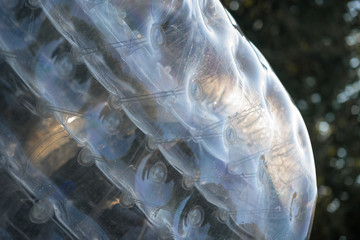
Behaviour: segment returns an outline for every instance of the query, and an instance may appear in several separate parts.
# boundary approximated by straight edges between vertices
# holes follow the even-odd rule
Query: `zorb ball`
[[[218,0],[49,0],[19,1],[0,1],[0,53],[6,67],[13,69],[22,84],[15,84],[6,94],[23,105],[30,115],[41,119],[35,127],[30,120],[22,123],[30,129],[27,134],[5,114],[1,126],[1,141],[4,171],[22,188],[29,188],[31,199],[30,222],[40,224],[44,221],[37,212],[46,212],[52,220],[57,219],[73,238],[125,239],[307,239],[310,233],[317,195],[314,161],[309,137],[302,117],[267,61],[255,46],[248,41],[233,18]],[[32,153],[41,150],[47,141],[34,137],[33,151],[27,152],[27,136],[38,132],[41,127],[52,136],[53,129],[61,128],[66,136],[53,139],[67,139],[68,144],[62,144],[64,169],[74,168],[59,181],[45,153],[34,159]],[[101,210],[97,210],[89,196],[95,196],[98,192],[79,180],[88,179],[95,173],[100,176],[87,183],[111,189],[108,194],[102,191]],[[112,232],[106,223],[121,220],[124,227],[117,226]],[[86,191],[77,191],[77,185],[71,184],[70,180],[80,184]],[[39,190],[45,184],[50,184],[45,195]],[[9,106],[6,112],[19,112]],[[78,163],[76,167],[70,164],[75,158]],[[114,211],[114,204],[124,211]],[[5,227],[4,234],[12,234]],[[13,146],[17,155],[10,153]],[[65,183],[70,194],[63,189]],[[53,125],[46,125],[50,118]]]

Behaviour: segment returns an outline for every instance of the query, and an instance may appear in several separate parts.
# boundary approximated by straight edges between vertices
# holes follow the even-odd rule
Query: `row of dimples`
[[[172,190],[173,181],[160,187],[167,178],[167,170],[165,164],[158,161],[156,155],[149,162],[155,162],[151,168],[147,167],[149,156],[143,157],[144,153],[136,155],[142,145],[136,149],[135,154],[129,151],[126,143],[122,138],[128,138],[128,141],[134,141],[134,137],[129,137],[129,131],[133,133],[133,129],[126,128],[126,120],[122,122],[123,126],[121,134],[117,134],[117,127],[120,119],[117,112],[106,113],[101,101],[101,95],[91,95],[91,103],[87,102],[89,89],[89,81],[86,74],[82,74],[82,79],[76,79],[75,66],[71,57],[68,53],[64,53],[60,50],[66,49],[61,38],[57,39],[56,34],[52,33],[53,41],[43,41],[38,37],[28,44],[39,48],[35,55],[24,60],[13,55],[9,62],[17,71],[27,85],[32,87],[35,95],[39,94],[41,98],[35,109],[36,113],[43,117],[50,117],[54,111],[58,120],[78,142],[89,147],[83,149],[79,154],[78,160],[81,165],[88,166],[95,162],[104,173],[119,187],[136,193],[127,193],[122,195],[120,204],[129,208],[135,201],[145,208],[144,211],[156,211],[157,218],[171,225],[179,224],[171,220],[177,216],[168,216],[164,217],[159,208],[171,201],[167,199],[161,201],[161,197],[171,198],[171,191],[179,195],[170,206],[164,208],[165,215],[180,213],[187,217],[181,216],[177,221],[184,221],[196,228],[201,225],[205,217],[203,207],[197,206],[187,211],[182,210],[185,206],[180,206],[181,210],[175,210],[181,202],[186,205],[189,200],[179,194],[176,189]],[[139,181],[133,181],[134,177],[129,168],[139,165],[136,169],[136,175],[147,175],[146,179],[151,181],[156,189],[159,196],[148,194],[153,191],[151,184],[142,182],[143,176],[138,176]],[[22,34],[26,28],[20,29],[5,28],[3,30],[8,32],[7,38],[21,40]],[[8,54],[15,54],[9,46],[7,39],[3,38],[2,43]],[[26,48],[19,52],[25,55],[32,55]],[[40,33],[45,32],[49,34],[49,28],[35,30]],[[126,166],[122,161],[128,161],[133,160],[130,166]],[[186,236],[190,235],[182,229],[181,235]],[[139,196],[139,200],[129,196],[129,194]],[[193,193],[191,200],[200,198]],[[116,133],[117,138],[108,139]],[[86,95],[78,99],[77,94]],[[126,153],[130,159],[122,158]],[[7,13],[6,18],[11,17],[11,13]],[[94,152],[102,157],[93,156]],[[220,232],[216,232],[216,236],[220,237]],[[183,193],[188,197],[189,192]],[[150,201],[152,196],[155,203]],[[94,90],[100,91],[98,86]],[[171,177],[176,178],[174,172]],[[99,116],[100,111],[104,116]],[[72,225],[68,221],[67,226]],[[27,68],[28,64],[32,67]],[[96,96],[99,100],[95,100]]]
[[[233,146],[226,150],[232,154],[235,159],[235,164],[230,158],[230,169],[231,171],[242,162],[247,161],[250,157],[252,162],[255,159],[265,160],[265,153],[270,153],[271,159],[275,159],[280,162],[271,161],[267,161],[266,168],[271,168],[274,172],[273,177],[277,178],[279,191],[284,194],[282,201],[290,205],[297,194],[293,186],[281,186],[283,181],[288,185],[292,182],[297,182],[299,186],[303,185],[302,181],[298,181],[301,175],[307,176],[304,181],[314,182],[314,173],[311,150],[302,121],[297,111],[291,103],[286,93],[261,55],[254,47],[243,38],[241,44],[238,45],[242,48],[237,55],[241,66],[237,66],[250,81],[246,81],[240,90],[238,88],[232,96],[244,95],[245,101],[228,101],[235,102],[241,109],[242,113],[240,114],[234,111],[234,118],[228,117],[231,121],[231,125],[227,123],[223,135],[216,130],[214,134],[202,135],[193,135],[191,139],[203,140],[206,136],[205,147],[214,140],[211,136],[224,136],[226,142],[234,144],[239,138],[253,146],[253,150],[245,147]],[[88,14],[95,24],[99,24],[99,30],[106,34],[109,45],[118,44],[114,49],[120,49],[119,51],[127,65],[134,67],[141,66],[141,69],[137,69],[133,71],[140,79],[145,86],[149,86],[149,93],[154,85],[161,80],[164,80],[153,93],[128,97],[120,97],[120,101],[126,104],[130,102],[147,100],[152,97],[158,100],[162,106],[156,108],[159,110],[165,104],[169,102],[170,95],[170,104],[174,102],[173,96],[183,96],[184,89],[174,81],[164,81],[169,79],[162,74],[160,78],[158,72],[153,70],[158,68],[152,64],[154,58],[152,54],[149,61],[143,60],[147,55],[148,50],[145,46],[146,41],[141,37],[147,32],[151,35],[146,39],[150,39],[151,45],[163,45],[168,42],[169,44],[174,43],[190,41],[191,30],[185,29],[198,24],[189,24],[181,18],[179,21],[180,25],[169,25],[176,29],[172,34],[178,34],[177,41],[167,41],[167,37],[164,30],[158,26],[167,26],[168,28],[170,20],[161,24],[151,25],[151,19],[146,17],[141,18],[147,20],[136,25],[136,21],[132,17],[141,15],[142,16],[149,4],[144,2],[144,6],[137,6],[142,4],[137,2],[133,5],[129,2],[124,1],[118,2],[101,1],[96,3],[89,1],[85,2],[79,1],[87,11],[97,14]],[[157,9],[158,6],[162,7],[164,3],[160,1],[158,5],[156,1],[151,6],[151,15],[164,17],[164,12],[168,15],[172,13],[177,16],[172,19],[175,23],[181,13],[187,16],[191,15],[191,10],[197,9],[197,2],[193,3],[176,1],[170,2],[166,6],[164,11]],[[196,54],[187,54],[182,44],[178,49],[170,49],[169,52],[174,53],[181,52],[177,55],[184,58],[177,61],[176,55],[171,57],[171,61],[166,61],[178,63],[177,66],[185,65],[196,66],[192,60],[187,56],[191,56],[198,60]],[[181,155],[170,155],[178,152],[167,149],[163,151],[164,155],[168,154],[170,161],[174,161],[176,166],[186,173],[186,166],[183,166],[187,159],[181,159]],[[188,85],[190,96],[194,100],[201,100],[204,87],[196,82]],[[286,177],[279,174],[279,167],[282,162],[290,162],[286,159],[293,159],[287,167],[287,171],[291,172],[293,170],[300,174],[293,176],[288,176],[289,179],[281,179]],[[150,129],[153,125],[148,126],[146,119],[140,117],[141,120],[135,119],[140,122],[139,127],[155,136],[159,133]],[[206,1],[205,4],[208,8],[210,14],[204,11],[207,17],[215,12],[214,9],[222,9],[214,3],[213,5],[211,1]],[[122,89],[122,85],[124,90],[126,86],[123,82],[128,76],[122,76],[125,77],[117,82],[112,82],[113,89]],[[203,128],[207,132],[214,129],[218,124],[223,131],[223,127],[215,121]],[[304,199],[304,201],[313,200],[316,190],[312,189],[309,194],[309,199]],[[175,83],[176,84],[165,91],[158,91],[159,88],[165,86]],[[225,151],[216,151],[217,148],[207,148],[205,149],[220,154]],[[303,173],[300,169],[301,163],[309,167]],[[215,80],[223,82],[219,73],[215,73]],[[165,73],[172,70],[171,64],[164,67]],[[146,29],[146,23],[150,23],[149,31],[143,30],[144,34],[138,29]],[[195,53],[198,49],[193,44],[189,44],[189,51],[196,48]],[[246,82],[249,85],[246,93],[242,94]],[[182,109],[187,109],[180,107],[175,114],[178,118]],[[176,132],[175,140],[182,137],[182,133]],[[168,142],[170,140],[166,138],[160,139],[160,143]],[[195,42],[199,39],[198,34],[193,34]],[[179,6],[185,8],[187,11],[178,11]],[[155,80],[149,82],[146,77],[150,78],[154,76]],[[195,114],[191,114],[188,119],[193,120]],[[167,46],[154,47],[157,50]],[[267,95],[266,98],[258,100],[263,95]],[[134,13],[137,9],[141,9],[138,14]],[[223,36],[218,33],[211,36]],[[187,101],[175,101],[181,104]],[[243,166],[239,168],[243,171],[246,167]],[[132,16],[126,15],[127,12],[132,13]],[[104,23],[108,24],[106,28],[102,26]],[[223,25],[215,22],[215,26]],[[209,60],[215,57],[210,55]],[[166,100],[162,101],[163,97],[166,96]],[[186,141],[188,136],[184,133]],[[288,187],[288,192],[283,190]],[[202,8],[206,10],[204,6],[198,6]],[[192,71],[180,71],[187,73]],[[251,89],[255,89],[253,95]],[[219,158],[223,161],[227,158]],[[205,50],[207,54],[211,51]],[[237,128],[233,126],[234,121]],[[148,68],[149,72],[144,73]],[[117,79],[110,79],[110,82]],[[189,111],[184,111],[186,115]],[[226,123],[226,119],[221,121]],[[275,122],[277,126],[271,124]],[[288,154],[284,158],[283,154]],[[123,41],[121,38],[128,39]],[[196,71],[201,73],[198,68]],[[196,105],[192,102],[191,106]],[[207,24],[211,21],[205,21]],[[217,86],[215,81],[213,85]],[[214,16],[215,19],[220,17]],[[190,20],[196,19],[191,17]],[[141,62],[146,64],[140,65]],[[260,115],[259,113],[258,108],[260,108]],[[120,11],[116,9],[120,7]],[[122,20],[118,20],[119,16]],[[186,38],[182,38],[184,34]],[[219,58],[219,54],[215,56]],[[228,58],[228,62],[232,62]],[[160,147],[164,147],[163,143]],[[241,216],[241,220],[245,219]],[[99,81],[104,81],[105,78]],[[133,62],[131,58],[135,59]],[[251,154],[255,152],[258,154]],[[272,166],[267,163],[270,162]],[[245,196],[250,195],[246,193]],[[287,138],[281,137],[286,136]]]
[[[55,25],[74,46],[74,55],[83,59],[91,72],[113,95],[112,102],[115,109],[121,106],[134,123],[149,136],[151,145],[158,145],[168,162],[189,179],[208,201],[226,210],[237,224],[255,223],[265,235],[286,234],[289,230],[298,234],[307,234],[300,226],[307,228],[316,193],[311,149],[303,123],[276,77],[259,52],[237,31],[237,27],[217,1],[78,1],[74,2],[40,1],[43,7]],[[292,223],[295,215],[307,220],[302,223]],[[89,25],[84,26],[84,19]]]
[[[79,164],[76,164],[76,157],[79,147],[64,129],[51,118],[35,118],[31,114],[21,109],[20,105],[25,96],[29,101],[33,96],[28,92],[20,87],[19,81],[14,81],[15,77],[11,74],[7,74],[6,78],[1,79],[2,94],[6,95],[8,107],[1,114],[1,126],[0,139],[2,149],[0,174],[2,181],[2,192],[0,197],[1,219],[0,228],[9,235],[6,239],[108,239],[109,227],[112,234],[111,238],[132,239],[140,232],[139,223],[144,220],[124,208],[123,211],[110,206],[116,199],[123,196],[115,187],[107,182],[95,167],[84,168],[84,163],[90,161],[82,161],[84,150],[80,151],[79,158]],[[113,231],[113,226],[108,226],[110,221],[125,221],[131,224],[125,228],[125,235],[124,228]],[[16,184],[7,185],[10,181],[4,181],[9,175]],[[147,239],[154,239],[154,233],[151,238],[151,231],[147,231]],[[123,205],[125,201],[121,201],[119,205]],[[30,119],[25,121],[17,118]],[[19,185],[16,187],[9,187],[12,185]],[[105,231],[100,229],[99,224]],[[20,126],[17,122],[22,122]],[[61,151],[64,153],[55,153]]]
[[[28,22],[26,18],[19,22],[15,17],[18,12],[11,8],[3,12],[3,24],[2,31],[7,33],[2,35],[1,42],[4,54],[9,63],[27,85],[32,87],[35,97],[41,97],[35,107],[30,97],[22,98],[22,104],[42,117],[50,117],[54,111],[58,120],[79,143],[89,146],[79,153],[78,161],[81,166],[90,166],[96,158],[90,154],[89,147],[98,153],[106,152],[108,158],[123,157],[119,154],[129,153],[129,144],[135,141],[133,136],[124,140],[123,135],[129,132],[117,135],[116,139],[110,139],[105,133],[111,136],[118,132],[113,123],[119,120],[118,112],[106,112],[105,103],[101,101],[101,94],[97,95],[98,100],[91,103],[87,102],[91,84],[88,74],[81,75],[81,79],[76,78],[76,66],[72,64],[70,55],[64,51],[64,41],[51,28],[44,17],[39,11],[33,12],[28,12],[31,18]],[[56,216],[77,238],[86,239],[90,236],[102,239],[107,238],[101,230],[89,224],[86,228],[80,226],[73,221],[78,221],[74,215],[74,210],[65,207],[61,197],[57,194],[52,197],[34,194],[39,199],[47,199],[40,201],[46,203],[39,211],[32,211],[30,217],[34,222],[38,222],[32,215],[44,218],[41,222],[45,222],[45,215],[51,216],[54,209],[66,209],[62,211],[58,211]],[[50,185],[31,177],[38,171],[27,167],[29,161],[25,161],[26,157],[10,154],[6,159],[13,164],[19,162],[19,168],[27,168],[22,172],[13,172],[14,168],[6,167],[7,171],[15,177],[21,179],[21,183],[27,188],[38,189],[32,185],[46,186]],[[129,207],[128,196],[123,193],[120,197],[120,204]],[[44,20],[39,24],[35,25],[30,33],[26,25],[39,19]],[[94,149],[93,145],[99,146],[99,141],[106,145],[107,149]],[[128,122],[128,129],[123,121],[123,130],[133,132],[132,125]],[[43,39],[39,36],[50,33],[52,39]],[[26,33],[31,35],[31,41],[24,41]],[[36,49],[35,53],[30,52],[28,46]],[[10,139],[4,139],[4,142],[15,142]],[[21,10],[26,11],[29,10],[20,5]],[[91,105],[83,111],[85,104]],[[14,48],[10,45],[14,42],[17,43]],[[82,220],[81,223],[87,225],[86,221]],[[115,143],[123,147],[113,146]],[[107,171],[101,166],[101,171]],[[21,48],[22,43],[27,47]],[[30,56],[25,59],[21,56]],[[94,91],[100,91],[95,87]],[[49,201],[54,205],[52,207]],[[114,159],[106,159],[110,161]],[[49,190],[45,192],[53,192]]]

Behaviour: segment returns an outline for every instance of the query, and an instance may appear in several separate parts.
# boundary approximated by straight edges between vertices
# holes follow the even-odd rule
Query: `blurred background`
[[[360,61],[359,57],[360,47],[360,33],[359,22],[360,1],[335,0],[221,0],[225,6],[236,19],[245,34],[259,49],[265,56],[300,110],[306,123],[310,136],[313,148],[317,173],[319,195],[313,227],[311,239],[337,239],[341,240],[360,239],[360,98]]]

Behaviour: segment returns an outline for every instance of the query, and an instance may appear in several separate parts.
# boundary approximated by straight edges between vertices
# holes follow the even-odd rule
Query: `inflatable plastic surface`
[[[268,63],[255,46],[246,39],[236,22],[218,0],[0,0],[0,91],[0,183],[0,239],[229,239],[305,239],[309,237],[317,194],[315,170],[311,144],[302,117]]]

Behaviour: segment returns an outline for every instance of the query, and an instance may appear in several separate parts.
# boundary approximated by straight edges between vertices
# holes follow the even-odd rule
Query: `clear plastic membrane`
[[[151,239],[303,239],[309,236],[317,194],[314,161],[310,142],[305,125],[298,111],[268,63],[256,47],[247,40],[232,17],[217,0],[157,0],[145,1],[123,0],[60,0],[12,1],[0,0],[0,58],[6,60],[0,66],[5,75],[0,77],[4,103],[0,128],[1,160],[0,172],[18,187],[25,196],[27,204],[14,203],[14,209],[26,208],[27,225],[39,225],[55,222],[51,232],[78,239]],[[6,224],[0,226],[0,236],[6,239],[12,236]],[[21,234],[33,234],[22,227]],[[116,221],[120,226],[112,226]],[[22,198],[16,195],[8,197]]]
[[[79,143],[86,146],[78,153],[77,161],[80,166],[89,167],[96,164],[115,186],[123,191],[119,198],[119,204],[125,208],[131,208],[135,203],[148,217],[150,221],[162,227],[172,225],[175,217],[171,213],[176,210],[176,204],[179,199],[170,197],[178,191],[174,187],[174,179],[168,184],[163,184],[167,179],[167,167],[164,163],[165,159],[158,159],[150,156],[162,155],[152,151],[148,153],[145,145],[147,138],[141,133],[136,133],[135,128],[123,115],[120,110],[108,108],[107,103],[102,101],[104,93],[99,86],[91,88],[91,84],[81,84],[84,80],[75,78],[73,72],[67,76],[63,74],[59,75],[59,70],[72,69],[74,65],[70,65],[63,62],[63,56],[71,60],[68,56],[60,52],[67,47],[60,39],[49,47],[34,38],[34,44],[40,44],[36,60],[40,63],[34,64],[35,68],[28,75],[35,75],[36,79],[22,77],[23,81],[34,88],[41,95],[36,106],[36,111],[40,117],[47,119],[51,118],[53,112],[59,122]],[[39,213],[34,215],[33,220],[39,223],[46,218],[45,208],[48,204],[38,205]],[[91,97],[75,98],[78,93],[88,94],[93,93]],[[73,128],[73,122],[81,118],[81,122]],[[165,214],[154,214],[163,208],[165,209]],[[61,66],[56,65],[61,58]],[[21,71],[25,72],[28,70],[20,67]],[[88,77],[83,70],[82,76]],[[167,206],[171,200],[175,202]],[[183,190],[180,185],[177,189]],[[50,56],[55,56],[53,61]],[[77,88],[72,88],[73,84]]]
[[[108,181],[108,177],[93,164],[81,164],[78,159],[89,157],[62,126],[57,123],[53,118],[40,118],[29,111],[19,103],[12,106],[5,101],[2,107],[0,139],[1,147],[1,166],[0,177],[6,179],[1,182],[4,186],[4,192],[0,196],[0,201],[5,203],[1,207],[1,219],[7,219],[2,226],[14,239],[22,238],[29,239],[56,239],[57,234],[63,239],[119,239],[133,239],[139,236],[146,234],[143,239],[153,239],[157,237],[153,228],[138,208],[127,209],[122,207],[120,203],[123,191]],[[13,96],[14,92],[10,88],[1,95],[16,104],[17,98],[10,100],[7,96]],[[11,78],[7,78],[6,86],[14,83]],[[17,193],[13,196],[7,196],[12,192]],[[8,182],[12,188],[6,188]],[[15,199],[9,206],[10,199]],[[13,90],[16,91],[17,87],[13,85]],[[1,86],[6,83],[1,81]]]
[[[54,212],[56,216],[56,219],[63,227],[68,229],[69,233],[79,238],[83,239],[91,235],[100,239],[108,239],[105,234],[99,226],[84,214],[74,207],[64,196],[62,191],[36,168],[31,163],[25,154],[16,138],[12,136],[8,129],[2,125],[1,128],[1,147],[8,150],[2,151],[6,172],[19,184],[22,189],[28,196],[28,201],[33,202],[33,205],[29,213],[29,220],[36,224],[43,224],[53,219]]]

